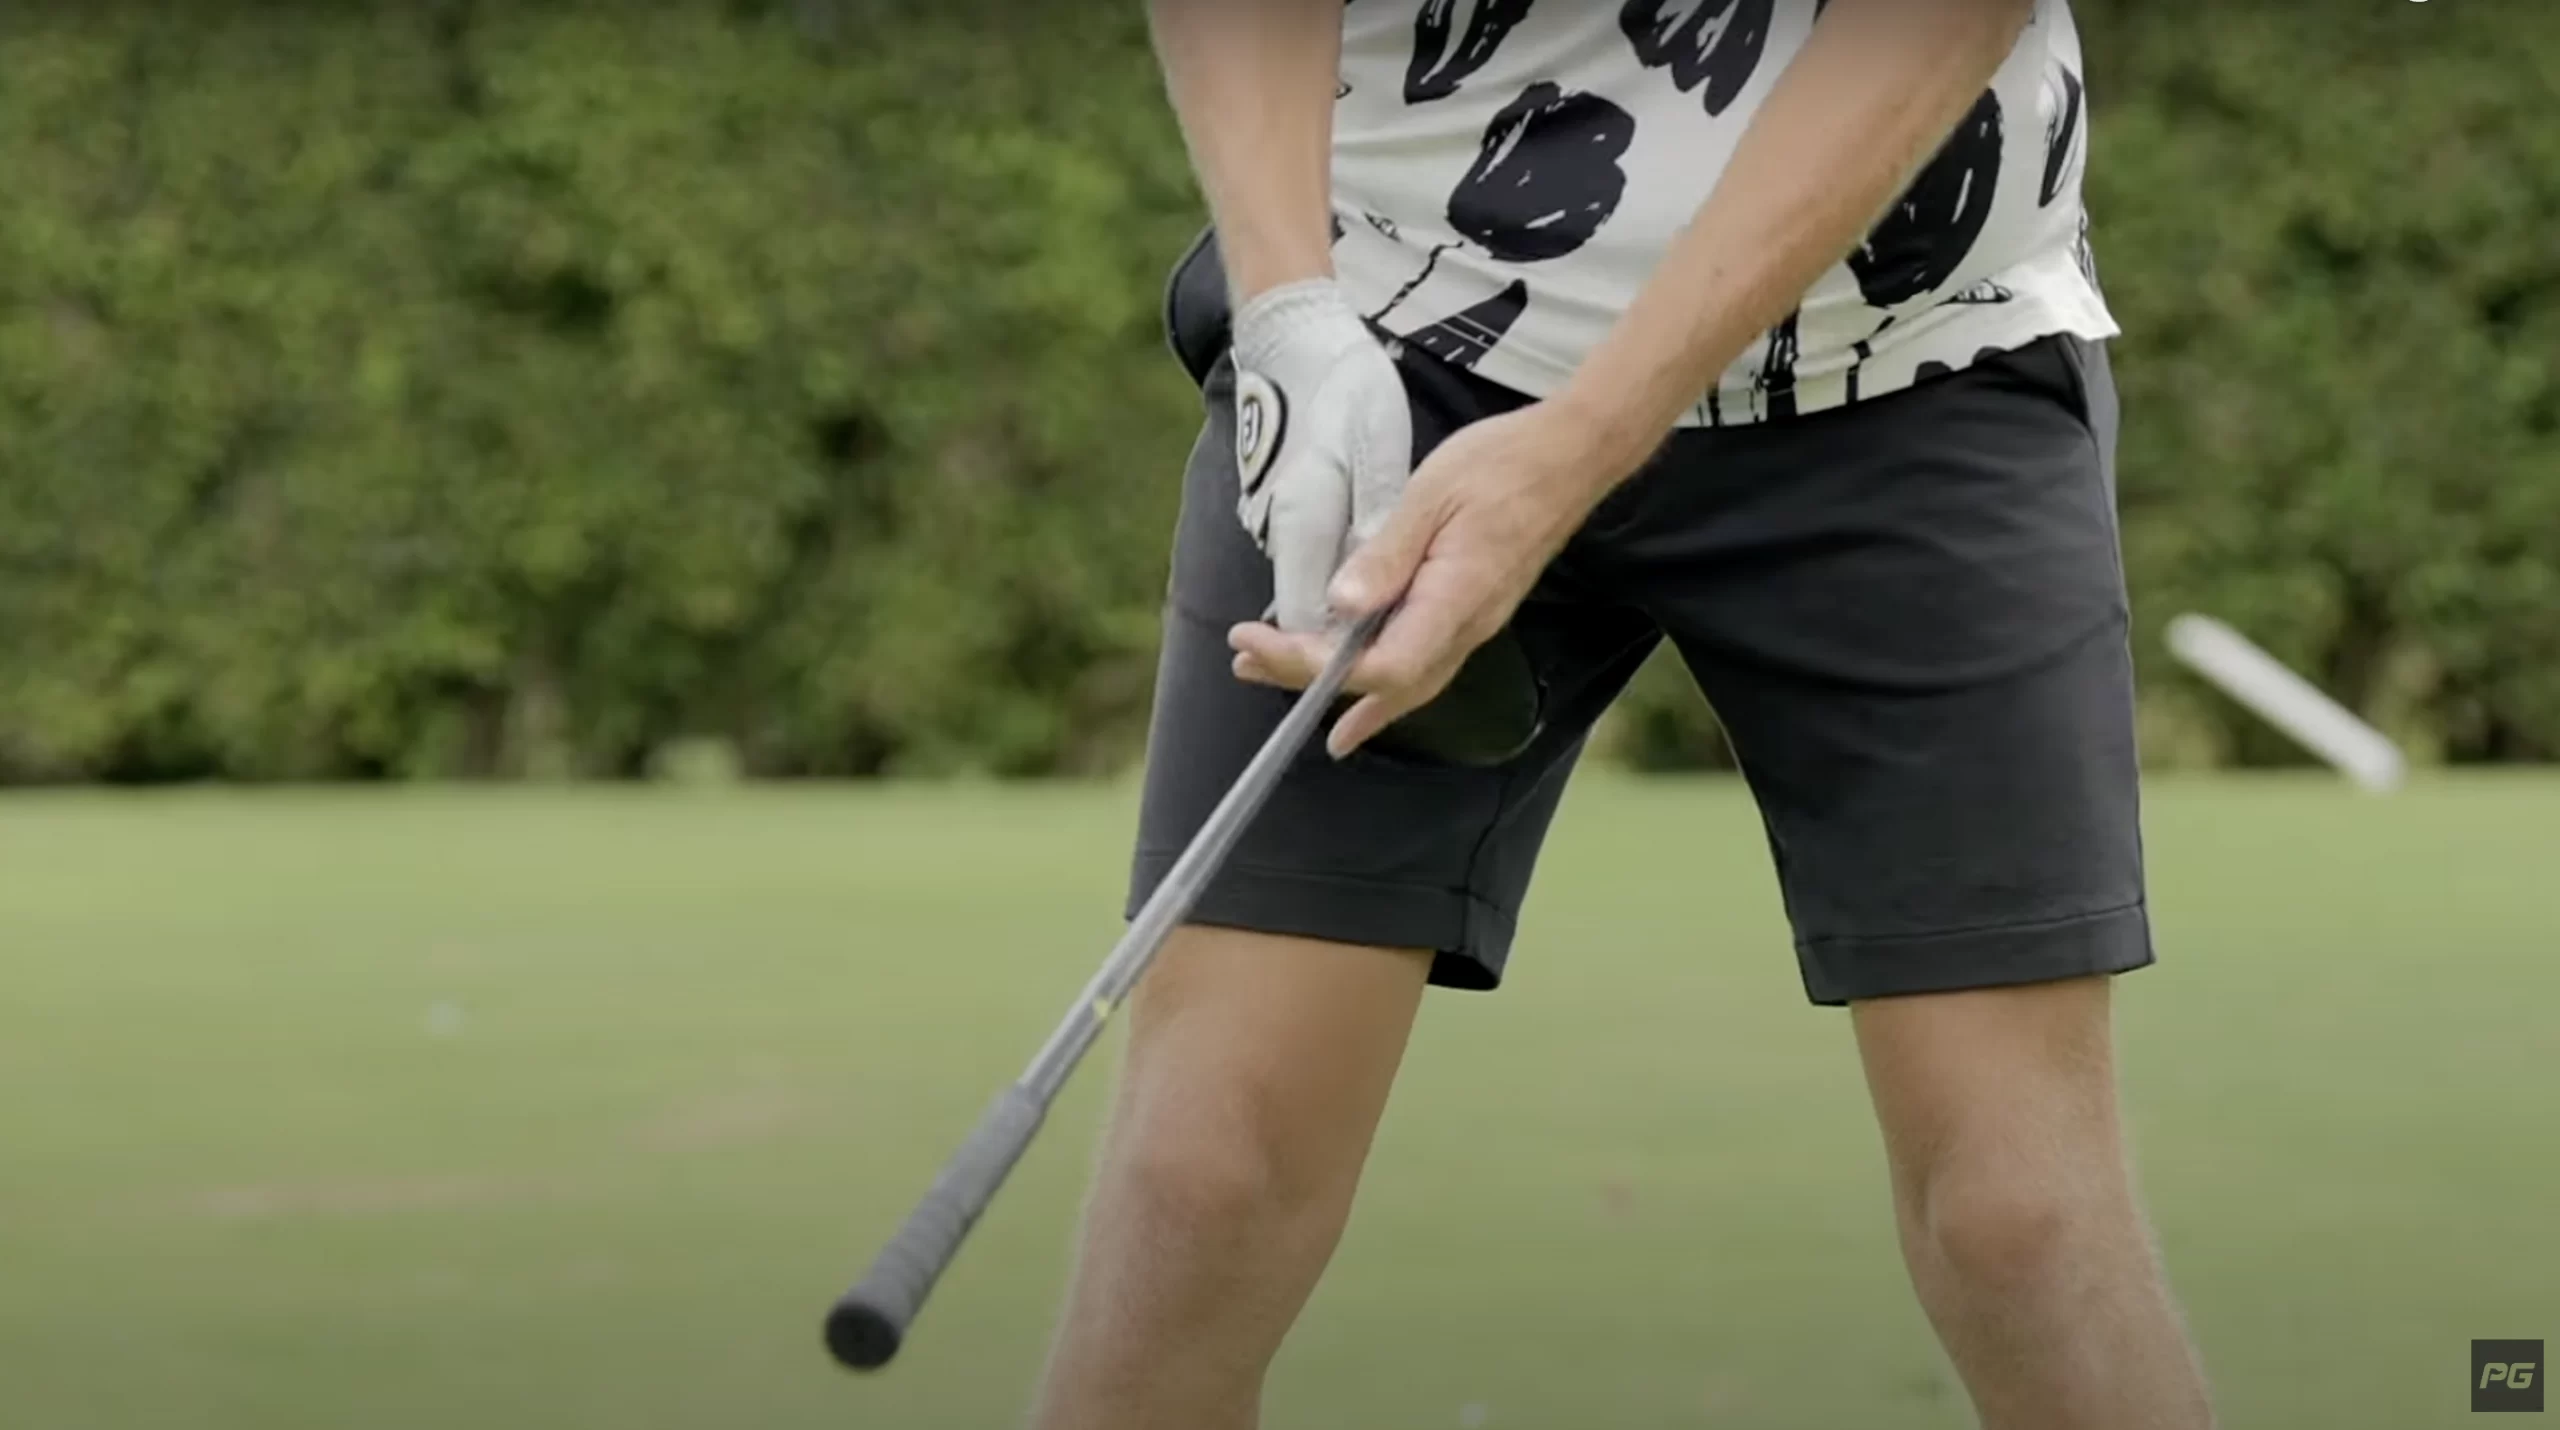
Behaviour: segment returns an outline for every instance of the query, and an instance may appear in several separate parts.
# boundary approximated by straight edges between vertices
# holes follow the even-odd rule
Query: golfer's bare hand
[[[1596,428],[1557,403],[1541,403],[1470,425],[1447,440],[1414,473],[1391,517],[1343,565],[1329,589],[1335,615],[1350,621],[1402,599],[1402,604],[1349,676],[1348,688],[1361,696],[1333,727],[1327,749],[1339,759],[1440,694],[1474,650],[1502,629],[1546,567],[1621,473],[1608,470]],[[1266,623],[1247,623],[1230,630],[1235,672],[1242,680],[1301,690],[1314,681],[1337,637],[1333,634],[1286,632]]]

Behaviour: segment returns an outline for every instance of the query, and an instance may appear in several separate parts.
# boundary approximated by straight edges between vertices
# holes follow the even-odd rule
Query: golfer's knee
[[[1921,1186],[1917,1221],[1940,1264],[1966,1283],[1984,1291],[2024,1288],[2047,1282],[2078,1255],[2083,1239],[2100,1228],[2112,1211],[2078,1179],[2055,1175],[2043,1168],[1958,1163],[1933,1170]]]
[[[1163,1240],[1216,1241],[1242,1236],[1302,1213],[1313,1200],[1301,1179],[1292,1179],[1271,1146],[1243,1129],[1186,1128],[1177,1122],[1139,1129],[1121,1141],[1117,1181],[1138,1212]]]
[[[2111,1159],[2096,1148],[2079,1157],[2063,1149],[2020,1149],[1949,1151],[1931,1162],[1905,1191],[1907,1224],[1926,1238],[1938,1264],[1983,1293],[2036,1288],[2121,1241],[2140,1241],[2140,1216]]]

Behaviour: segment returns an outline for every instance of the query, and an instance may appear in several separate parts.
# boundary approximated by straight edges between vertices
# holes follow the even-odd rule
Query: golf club
[[[1045,1119],[1058,1093],[1175,928],[1183,921],[1342,690],[1351,668],[1390,614],[1383,609],[1350,626],[1315,682],[1299,697],[1135,917],[1079,1000],[1017,1082],[1003,1090],[860,1281],[835,1303],[825,1321],[825,1340],[834,1358],[854,1371],[876,1370],[894,1358],[929,1294]]]

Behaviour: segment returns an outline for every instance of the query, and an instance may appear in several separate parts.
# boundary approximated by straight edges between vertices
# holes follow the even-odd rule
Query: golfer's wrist
[[[1540,404],[1548,420],[1562,428],[1577,455],[1575,468],[1588,490],[1582,493],[1595,502],[1635,474],[1653,455],[1670,432],[1673,420],[1659,420],[1626,400],[1624,394],[1603,391],[1577,379]]]
[[[1264,290],[1239,306],[1234,319],[1236,359],[1246,369],[1263,369],[1278,361],[1285,350],[1311,333],[1339,331],[1342,324],[1358,322],[1358,315],[1337,282],[1329,277],[1302,278]]]
[[[1232,302],[1239,311],[1274,291],[1310,282],[1330,282],[1336,277],[1328,235],[1312,239],[1299,236],[1293,224],[1289,233],[1261,233],[1240,225],[1232,229],[1222,229],[1219,236]]]

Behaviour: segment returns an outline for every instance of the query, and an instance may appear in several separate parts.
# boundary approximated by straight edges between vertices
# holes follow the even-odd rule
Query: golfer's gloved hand
[[[1381,525],[1400,497],[1410,471],[1412,436],[1406,393],[1395,363],[1332,279],[1318,279],[1281,286],[1254,297],[1233,319],[1240,518],[1273,565],[1274,621],[1283,631],[1319,633],[1328,625],[1327,585],[1348,553]]]

